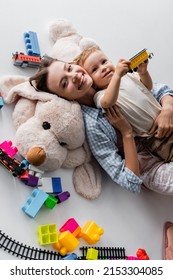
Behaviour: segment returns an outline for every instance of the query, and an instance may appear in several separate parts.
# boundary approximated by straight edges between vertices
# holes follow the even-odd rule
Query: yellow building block
[[[53,245],[54,248],[63,256],[67,254],[69,252],[73,251],[78,247],[79,243],[78,239],[69,231],[63,231],[65,232],[61,232],[58,237],[58,242],[54,244]]]
[[[97,260],[98,258],[98,250],[93,248],[88,248],[86,256],[87,261],[88,260]]]
[[[104,233],[104,229],[100,227],[93,221],[88,221],[83,228],[82,227],[81,234],[82,238],[86,240],[88,243],[89,244],[93,244],[97,243],[100,239],[100,236]]]
[[[38,240],[39,244],[42,245],[52,244],[58,242],[58,236],[56,224],[48,224],[44,225],[40,225],[38,228],[37,232],[39,237]]]

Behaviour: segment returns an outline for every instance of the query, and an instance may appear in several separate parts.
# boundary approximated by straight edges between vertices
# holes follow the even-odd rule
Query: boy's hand
[[[117,64],[115,69],[115,73],[120,77],[124,76],[128,71],[129,69],[130,61],[124,59],[120,59]]]
[[[147,69],[149,61],[148,63],[148,61],[146,62],[141,63],[138,67],[137,72],[139,75],[143,75],[147,73],[145,72],[149,71]]]

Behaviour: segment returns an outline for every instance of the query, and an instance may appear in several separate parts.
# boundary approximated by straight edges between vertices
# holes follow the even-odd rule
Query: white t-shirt
[[[160,112],[161,110],[161,106],[158,102],[153,96],[151,92],[143,85],[137,77],[137,74],[127,74],[121,78],[121,82],[120,87],[118,98],[116,103],[121,107],[121,111],[122,113],[132,126],[135,136],[147,137],[150,129],[154,121]],[[96,93],[94,97],[94,101],[97,108],[101,108],[101,99],[104,94],[104,90],[103,90]]]

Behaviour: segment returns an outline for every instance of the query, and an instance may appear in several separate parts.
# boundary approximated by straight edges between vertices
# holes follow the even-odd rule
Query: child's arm
[[[138,159],[136,146],[133,134],[133,131],[131,126],[121,113],[119,107],[115,105],[114,106],[105,110],[106,112],[106,117],[110,123],[113,127],[119,130],[122,136],[124,152],[125,160],[125,166],[138,176],[140,176],[140,171]]]
[[[123,59],[120,59],[116,67],[114,74],[108,86],[105,90],[104,96],[102,97],[101,101],[101,105],[104,109],[108,108],[112,106],[116,103],[118,96],[119,92],[119,88],[122,76],[127,73],[128,69],[129,71],[129,66],[130,62]]]
[[[147,68],[148,64],[148,62],[146,63],[145,62],[141,63],[138,67],[138,70],[137,71],[139,75],[140,79],[140,81],[144,84],[147,89],[148,87],[148,90],[152,90],[153,84],[152,79],[149,73]]]

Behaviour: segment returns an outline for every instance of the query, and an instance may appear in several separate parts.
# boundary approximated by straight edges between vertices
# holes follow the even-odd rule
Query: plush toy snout
[[[42,147],[35,147],[30,149],[29,149],[27,153],[26,157],[30,164],[37,166],[41,165],[43,162],[44,164],[44,162],[46,158],[46,153]]]

